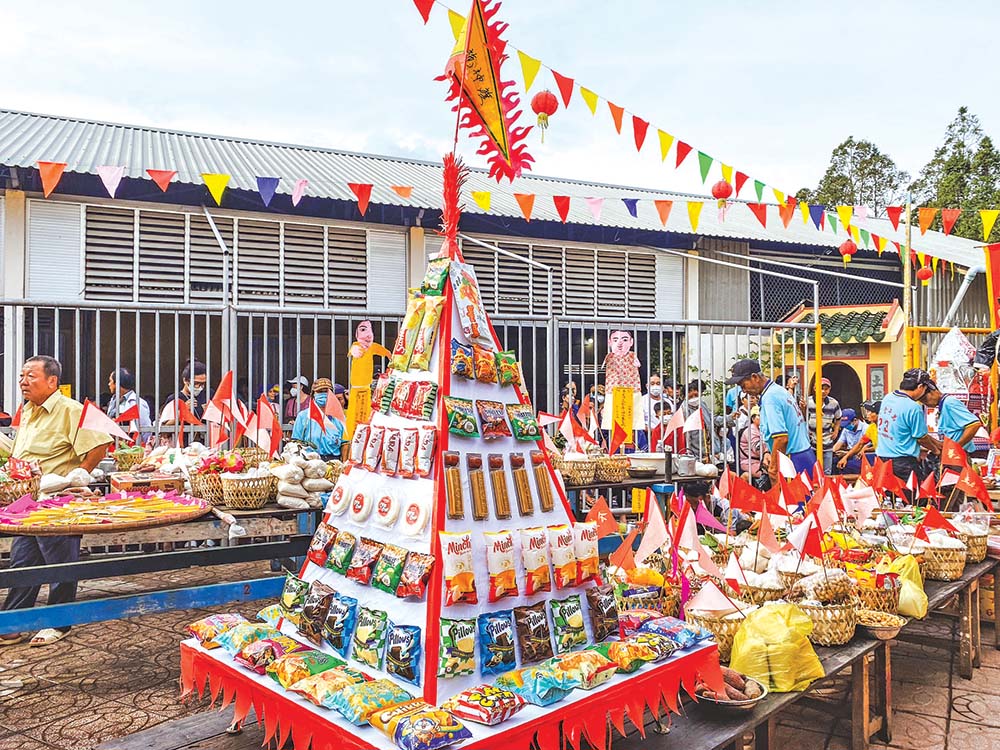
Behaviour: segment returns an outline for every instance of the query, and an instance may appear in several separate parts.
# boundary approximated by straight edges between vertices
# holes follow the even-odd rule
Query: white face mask
[[[295,387],[291,387],[289,393],[290,391],[290,395],[294,397],[298,395],[299,393],[299,389]]]
[[[204,390],[204,386],[193,385],[191,388],[191,392],[194,397],[198,396]]]
[[[657,398],[662,394],[662,388],[659,386],[650,386],[649,393],[652,397]]]

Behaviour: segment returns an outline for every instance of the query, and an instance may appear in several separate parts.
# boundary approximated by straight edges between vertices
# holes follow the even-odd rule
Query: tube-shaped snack
[[[489,454],[489,468],[494,500],[494,507],[496,518],[501,519],[511,519],[511,510],[503,454]]]
[[[467,457],[467,466],[473,505],[472,509],[474,520],[480,521],[488,518],[488,511],[485,478],[482,458],[480,454],[469,453]]]
[[[443,452],[444,469],[448,519],[464,519],[464,503],[458,453],[453,451]]]
[[[545,513],[550,512],[554,509],[554,502],[549,474],[547,467],[544,460],[544,455],[542,451],[531,451],[531,458],[534,470],[538,492],[540,500],[540,510]]]
[[[519,515],[522,517],[533,515],[534,509],[534,505],[527,470],[525,467],[525,457],[521,454],[510,454],[511,469],[518,505]]]

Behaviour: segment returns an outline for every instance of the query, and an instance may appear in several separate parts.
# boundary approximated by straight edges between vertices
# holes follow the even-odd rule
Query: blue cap
[[[857,414],[855,410],[850,408],[842,410],[842,416],[841,423],[843,427],[849,424],[857,418]]]

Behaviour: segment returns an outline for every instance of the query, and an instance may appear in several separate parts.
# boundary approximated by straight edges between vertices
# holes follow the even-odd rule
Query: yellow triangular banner
[[[932,265],[932,269],[936,276],[937,272],[938,262],[940,260],[936,257],[932,257],[931,259]]]
[[[725,182],[732,184],[733,167],[729,165],[725,164],[720,164],[721,168],[722,178]]]
[[[581,96],[584,100],[590,110],[592,115],[596,114],[596,110],[598,102],[598,95],[594,92],[581,86],[580,85],[579,90]]]
[[[925,253],[916,252],[916,253],[919,264],[920,268],[927,264],[927,257]]]
[[[665,160],[668,153],[669,152],[674,140],[674,136],[662,130],[658,130],[658,134],[661,153],[661,160]]]
[[[886,237],[878,236],[876,242],[879,255],[881,255],[884,250],[888,241]]]
[[[778,203],[783,206],[786,204],[786,197],[783,192],[773,188],[773,193]]]
[[[852,225],[848,225],[848,229],[849,233],[855,242],[855,243],[859,243],[860,241],[859,231],[857,227]]]
[[[541,61],[531,57],[518,49],[518,55],[521,65],[525,89],[526,93],[530,89],[540,69]]]
[[[836,207],[837,215],[843,225],[846,226],[850,225],[853,215],[853,206],[847,205],[840,205]]]
[[[488,191],[472,191],[471,195],[474,201],[479,207],[488,212],[491,206],[491,193]]]
[[[217,205],[221,205],[222,197],[230,179],[230,175],[226,174],[212,174],[204,173],[201,175],[205,184],[208,188]]]
[[[989,242],[989,237],[995,223],[1000,215],[1000,210],[996,209],[985,209],[979,211],[983,225],[983,238],[985,242]]]
[[[461,38],[465,31],[466,25],[466,18],[460,14],[450,9],[448,10],[448,17],[454,38],[456,42]]]
[[[802,215],[802,219],[804,224],[808,224],[809,218],[809,204],[804,201],[800,201],[798,204]]]
[[[701,202],[689,201],[687,204],[687,208],[692,231],[697,231],[697,229],[701,211],[705,203]]]

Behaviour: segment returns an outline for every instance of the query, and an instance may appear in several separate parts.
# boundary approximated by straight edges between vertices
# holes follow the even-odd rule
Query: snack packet
[[[437,394],[437,383],[432,381],[418,381],[414,383],[408,408],[403,416],[417,420],[430,420],[432,416]]]
[[[414,598],[420,600],[424,598],[427,586],[435,561],[432,555],[414,552],[410,552],[407,556],[395,593],[398,598]]]
[[[351,520],[360,525],[364,524],[371,512],[374,506],[374,498],[370,493],[359,487],[354,492],[351,500],[350,513]]]
[[[336,593],[332,588],[319,581],[313,581],[306,595],[297,627],[300,634],[308,640],[317,645],[322,645],[325,624],[333,599]]]
[[[392,376],[388,371],[382,373],[377,377],[375,386],[372,391],[371,400],[371,408],[373,412],[383,412],[383,399],[392,382]]]
[[[340,666],[304,678],[291,685],[288,691],[301,695],[314,704],[325,708],[332,709],[334,696],[342,690],[352,685],[370,681],[370,677],[364,673],[348,666]]]
[[[652,661],[657,662],[661,661],[671,656],[677,649],[677,645],[669,639],[663,636],[652,633],[640,632],[634,634],[628,638],[629,641],[638,645],[646,647],[653,651],[656,655]]]
[[[475,412],[472,400],[448,396],[444,396],[444,401],[450,433],[463,437],[480,437],[476,422]]]
[[[353,483],[346,474],[342,474],[331,492],[325,507],[325,512],[333,516],[341,516],[349,509],[353,494]]]
[[[521,663],[522,665],[545,660],[553,656],[550,629],[544,601],[530,606],[515,607],[513,611]]]
[[[552,562],[556,589],[562,589],[575,586],[577,582],[577,571],[574,536],[572,530],[567,524],[548,527],[549,546]]]
[[[418,626],[398,625],[390,623],[386,644],[385,659],[385,671],[415,685],[420,686],[420,663],[422,658],[421,631]]]
[[[403,372],[408,371],[410,358],[415,341],[424,313],[424,298],[418,290],[410,290],[405,313],[403,321],[399,329],[390,360],[390,365],[393,369]]]
[[[527,404],[510,404],[506,406],[507,413],[515,439],[521,441],[535,441],[540,440],[541,432],[531,405]]]
[[[527,705],[523,698],[512,691],[487,684],[482,684],[464,691],[447,700],[441,706],[458,718],[489,726],[500,724],[510,718]]]
[[[473,349],[471,345],[465,345],[454,339],[451,340],[451,370],[453,375],[459,376],[471,380],[475,378],[473,355]]]
[[[514,648],[514,633],[511,609],[494,612],[480,614],[477,619],[477,626],[479,639],[480,671],[482,675],[495,674],[512,669],[516,664]]]
[[[374,507],[372,513],[372,519],[379,526],[383,528],[391,528],[396,522],[399,515],[401,504],[395,493],[386,489],[384,489],[375,495]]]
[[[520,387],[521,383],[519,362],[514,351],[503,351],[495,353],[495,357],[497,372],[497,380],[500,386],[515,386]]]
[[[297,616],[301,611],[304,601],[307,592],[310,584],[291,573],[287,573],[282,592],[279,601],[282,611],[285,616],[293,615]]]
[[[489,440],[511,436],[511,432],[506,420],[506,408],[501,402],[486,400],[476,400],[476,405],[481,424],[481,435],[484,440]]]
[[[634,672],[644,664],[656,660],[657,654],[650,646],[638,644],[628,639],[621,641],[612,641],[599,644],[589,647],[618,665],[619,671],[626,673]]]
[[[615,599],[613,587],[608,585],[587,588],[586,594],[593,635],[595,642],[601,642],[613,635],[617,635],[619,627],[617,603]]]
[[[665,637],[677,644],[678,648],[683,649],[689,648],[698,642],[712,637],[710,632],[704,629],[669,616],[648,620],[640,625],[639,632],[654,633]]]
[[[646,622],[660,618],[663,616],[662,612],[644,608],[632,608],[628,609],[620,609],[618,615],[618,627],[620,639],[624,639],[633,634],[639,631],[641,626]]]
[[[469,264],[454,261],[451,265],[450,272],[450,278],[463,331],[469,340],[492,344],[489,324],[483,304],[474,268]]]
[[[219,647],[231,655],[239,653],[244,647],[253,642],[261,639],[277,637],[282,634],[276,628],[265,623],[258,623],[244,622],[219,634],[214,640]]]
[[[281,608],[279,604],[273,604],[265,607],[258,611],[256,615],[257,619],[273,626],[277,626],[278,622],[284,617]]]
[[[574,552],[576,559],[576,583],[579,585],[595,579],[599,574],[598,535],[596,522],[578,522],[572,526],[574,538]]]
[[[395,389],[401,381],[396,372],[390,372],[388,381],[380,397],[378,411],[386,415],[390,414],[392,402],[395,395]]]
[[[333,544],[330,549],[326,563],[326,567],[334,570],[342,574],[346,573],[354,553],[357,542],[356,537],[351,533],[345,530],[340,530],[337,535]]]
[[[188,625],[187,632],[201,643],[203,647],[207,649],[215,648],[219,645],[215,641],[216,637],[237,625],[248,622],[246,618],[240,614],[231,613],[227,614],[215,614],[198,620]]]
[[[342,660],[318,650],[309,649],[304,651],[296,651],[284,655],[267,666],[266,673],[286,689],[293,684],[306,677],[326,670],[346,665]]]
[[[358,602],[356,598],[343,595],[336,595],[332,601],[324,626],[324,636],[326,641],[337,653],[346,658],[351,644],[357,618]]]
[[[366,585],[370,583],[375,566],[383,550],[383,544],[374,540],[362,537],[359,542],[352,557],[350,565],[347,570],[346,577]]]
[[[445,597],[445,606],[461,603],[474,604],[478,603],[473,565],[471,537],[470,533],[439,532],[443,561]]]
[[[474,370],[476,378],[479,382],[488,383],[497,383],[497,373],[496,360],[492,351],[481,346],[474,344],[473,349]]]
[[[364,458],[365,448],[368,442],[370,426],[367,422],[356,426],[355,432],[352,438],[349,455],[349,461],[350,465],[362,465]]]
[[[456,718],[447,711],[435,707],[418,698],[374,712],[369,718],[369,723],[391,739],[400,750],[437,750],[462,743],[472,736],[468,729]]]
[[[569,678],[566,672],[558,672],[548,665],[541,665],[513,670],[498,677],[493,684],[497,687],[509,690],[519,695],[527,702],[539,706],[547,706],[559,701],[568,695],[577,684]]]
[[[413,478],[416,474],[416,457],[419,445],[419,428],[404,428],[402,431],[402,441],[399,462],[399,476],[406,478]]]
[[[308,560],[319,566],[324,566],[329,552],[329,548],[332,544],[336,536],[338,530],[334,527],[322,521],[318,526],[311,542],[307,555]]]
[[[449,678],[461,675],[470,675],[475,673],[475,644],[476,622],[471,619],[464,619],[454,620],[442,617],[440,627],[440,639],[438,677]]]
[[[449,278],[450,258],[446,257],[439,257],[429,260],[420,289],[425,295],[442,295]]]
[[[518,591],[514,561],[514,546],[512,534],[508,531],[501,532],[484,532],[489,578],[489,588],[488,601],[492,603],[511,596],[518,597]]]
[[[382,669],[384,661],[384,648],[388,625],[387,612],[360,606],[353,641],[353,650],[352,655],[355,660],[377,669]]]
[[[541,592],[547,592],[551,590],[551,578],[549,570],[548,547],[548,537],[547,530],[542,527],[535,527],[520,530],[522,560],[525,573],[525,593],[528,597]]]
[[[246,645],[234,658],[237,663],[259,674],[265,674],[267,666],[284,655],[296,651],[309,650],[307,646],[287,636],[280,635],[273,637],[254,641]]]
[[[433,347],[436,336],[441,313],[445,303],[445,297],[426,297],[424,303],[424,315],[416,336],[409,363],[409,369],[428,370],[433,352]]]
[[[398,416],[407,417],[410,412],[414,391],[416,385],[415,381],[399,379],[398,378],[393,390],[393,395],[390,403],[389,412]]]
[[[358,726],[364,724],[375,711],[410,700],[414,697],[389,679],[377,679],[347,686],[333,696],[331,700],[334,709],[341,713],[347,721]]]
[[[577,687],[586,690],[592,689],[602,684],[611,678],[617,672],[618,665],[596,651],[590,649],[566,654],[553,659],[547,664],[558,673],[565,673],[566,678],[576,683]]]
[[[422,498],[412,497],[403,502],[401,511],[402,519],[400,531],[404,536],[414,538],[422,536],[426,530],[429,517],[429,513],[426,501]]]
[[[562,600],[550,600],[549,604],[551,609],[557,654],[563,654],[587,643],[583,614],[579,595],[573,595]]]
[[[433,425],[422,425],[420,428],[415,465],[415,476],[423,478],[429,478],[433,467],[434,447],[435,447],[437,428]]]
[[[407,550],[395,545],[385,544],[375,565],[372,580],[372,586],[388,593],[394,595],[404,568],[407,556]]]
[[[362,465],[366,469],[372,472],[376,471],[378,467],[382,452],[385,431],[385,427],[381,425],[370,425],[368,440],[365,447],[364,458]]]
[[[401,440],[400,430],[397,428],[387,427],[384,432],[383,438],[382,455],[382,469],[381,474],[389,476],[397,475]]]

